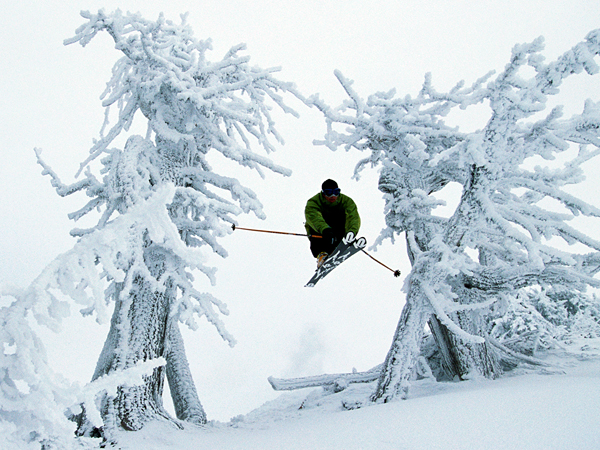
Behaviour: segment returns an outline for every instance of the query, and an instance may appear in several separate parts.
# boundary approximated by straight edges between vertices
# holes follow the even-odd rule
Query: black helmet
[[[336,189],[338,188],[338,184],[334,180],[330,179],[326,179],[322,184],[322,190],[329,189]]]

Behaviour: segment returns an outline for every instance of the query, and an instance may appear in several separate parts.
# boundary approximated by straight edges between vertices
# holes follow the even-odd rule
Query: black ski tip
[[[395,272],[394,270],[394,277],[399,277],[401,275],[401,271],[400,270],[396,270]]]

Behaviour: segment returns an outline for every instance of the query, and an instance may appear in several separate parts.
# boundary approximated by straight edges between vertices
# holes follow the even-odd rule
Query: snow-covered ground
[[[212,422],[204,428],[188,427],[182,432],[165,423],[155,423],[136,433],[123,432],[117,437],[120,449],[187,450],[280,449],[341,450],[361,449],[428,450],[506,450],[600,450],[600,339],[572,342],[568,350],[547,357],[550,367],[528,370],[520,369],[497,380],[474,379],[457,383],[436,383],[425,379],[415,383],[407,400],[347,410],[341,404],[354,405],[365,400],[373,389],[372,385],[354,384],[341,393],[328,393],[320,388],[287,393],[246,415],[234,418],[228,423]]]

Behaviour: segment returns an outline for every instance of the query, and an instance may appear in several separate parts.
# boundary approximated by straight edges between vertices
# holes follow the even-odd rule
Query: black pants
[[[329,243],[324,242],[324,238],[317,238],[309,237],[310,243],[310,248],[312,253],[315,258],[322,252],[325,252],[330,255],[333,251],[341,241],[344,235],[337,236],[336,234],[336,238],[334,243],[329,242]]]

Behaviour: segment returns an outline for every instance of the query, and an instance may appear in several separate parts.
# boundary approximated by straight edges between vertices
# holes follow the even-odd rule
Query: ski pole
[[[378,260],[372,256],[363,249],[361,249],[363,253],[364,253],[373,260],[381,265],[387,269],[393,272],[394,276],[394,277],[398,277],[401,275],[401,271],[399,270],[394,270],[389,267]]]
[[[260,232],[267,233],[280,234],[287,235],[300,236],[318,238],[322,238],[322,236],[318,235],[301,234],[288,232],[274,231],[268,230],[254,229],[250,228],[238,227],[234,224],[232,226],[233,231],[234,230],[238,229],[242,230]]]

